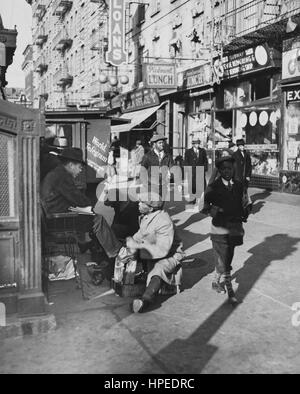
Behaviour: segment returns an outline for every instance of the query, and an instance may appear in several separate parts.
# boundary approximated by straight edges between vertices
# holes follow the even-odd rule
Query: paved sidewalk
[[[293,305],[300,301],[300,196],[266,192],[252,188],[251,193],[255,199],[254,212],[246,225],[245,244],[237,249],[234,260],[234,284],[239,299],[243,301],[238,307],[232,308],[226,301],[226,296],[214,293],[211,289],[213,266],[211,243],[209,237],[210,219],[201,215],[186,212],[181,204],[170,204],[169,209],[184,239],[185,249],[191,260],[184,264],[184,292],[175,296],[158,300],[154,308],[147,313],[135,315],[129,312],[129,300],[108,294],[90,301],[83,301],[80,292],[75,290],[71,282],[65,284],[52,295],[52,311],[56,316],[58,328],[55,332],[22,339],[10,339],[0,342],[0,373],[115,373],[133,374],[147,373],[151,374],[218,373],[300,373],[300,326],[293,326],[292,317],[296,324],[300,318],[293,309]],[[108,284],[101,290],[110,292]]]

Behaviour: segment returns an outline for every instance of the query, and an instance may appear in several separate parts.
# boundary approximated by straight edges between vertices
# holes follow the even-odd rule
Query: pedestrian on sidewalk
[[[177,234],[176,228],[168,213],[163,210],[163,203],[158,193],[151,193],[141,193],[139,208],[141,214],[139,231],[132,237],[127,239],[127,247],[131,249],[139,252],[139,258],[146,263],[151,270],[148,274],[147,279],[147,287],[141,299],[135,299],[132,304],[132,309],[134,313],[142,312],[151,304],[162,287],[164,283],[171,285],[179,285],[182,273],[181,268],[181,263],[184,257],[184,253],[182,249],[182,242]]]
[[[207,188],[205,195],[205,209],[201,213],[208,213],[212,216],[211,235],[212,244],[216,260],[215,275],[211,288],[219,293],[225,293],[227,289],[229,302],[233,305],[238,304],[232,285],[231,278],[232,264],[235,248],[243,244],[244,231],[243,226],[244,217],[243,200],[243,186],[241,182],[233,181],[234,167],[234,160],[232,156],[221,157],[216,163],[221,176]],[[221,279],[224,274],[224,283],[221,283]]]
[[[152,145],[151,151],[144,155],[141,164],[141,168],[140,179],[142,184],[146,190],[150,190],[157,193],[162,197],[164,202],[168,192],[168,185],[170,182],[170,169],[173,165],[173,160],[170,154],[165,151],[165,142],[168,138],[163,135],[155,134],[150,141]]]

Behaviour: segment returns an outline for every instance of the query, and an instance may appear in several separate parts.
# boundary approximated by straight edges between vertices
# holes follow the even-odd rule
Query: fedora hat
[[[236,145],[238,146],[242,146],[241,145],[245,146],[245,142],[244,139],[239,139],[236,141]]]
[[[83,160],[83,154],[82,149],[78,148],[65,148],[62,152],[60,156],[60,157],[63,161],[78,162],[84,165],[86,164]]]
[[[161,140],[167,140],[167,137],[163,136],[165,135],[156,134],[151,138],[150,142],[153,143],[157,142]]]

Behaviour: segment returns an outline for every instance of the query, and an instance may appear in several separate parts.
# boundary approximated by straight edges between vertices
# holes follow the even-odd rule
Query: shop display
[[[269,117],[267,112],[266,111],[262,111],[259,116],[259,122],[261,126],[266,126],[269,120]]]
[[[253,174],[255,175],[274,176],[278,176],[279,174],[279,152],[275,152],[255,151],[254,150],[249,152],[251,156],[252,163],[253,169]]]
[[[256,126],[256,125],[258,121],[258,117],[256,112],[251,112],[249,119],[250,124],[252,127]]]

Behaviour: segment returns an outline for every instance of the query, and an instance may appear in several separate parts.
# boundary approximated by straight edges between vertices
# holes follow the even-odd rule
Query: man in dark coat
[[[60,157],[62,164],[58,166],[53,170],[47,174],[41,186],[41,199],[46,215],[57,213],[68,213],[70,207],[87,207],[91,206],[91,202],[77,187],[75,183],[75,179],[82,171],[84,163],[82,150],[78,148],[65,148]],[[105,219],[102,215],[96,214],[95,216],[83,215],[79,215],[75,226],[82,232],[93,232],[109,258],[113,258],[117,256],[122,246],[121,242],[117,238],[113,231],[109,226]],[[83,249],[85,245],[82,243],[78,245]]]
[[[249,154],[245,149],[245,142],[243,139],[239,139],[236,143],[238,149],[234,154],[233,152],[233,157],[235,161],[234,168],[234,179],[242,183],[245,191],[247,190],[251,179],[252,171],[252,167],[251,158]]]
[[[173,160],[170,154],[166,153],[164,147],[167,139],[164,135],[155,134],[150,141],[152,145],[152,149],[143,157],[141,164],[141,173],[140,175],[142,184],[146,187],[150,187],[152,191],[157,193],[164,199],[167,193],[167,187],[169,180],[170,175],[169,170],[173,165]]]
[[[204,190],[206,187],[206,182],[205,175],[208,169],[208,161],[206,151],[205,149],[200,147],[200,140],[198,139],[193,139],[192,144],[192,148],[187,150],[185,153],[185,158],[184,162],[185,166],[192,167],[192,194],[196,195],[197,189],[197,181],[196,176],[197,172],[197,167],[204,167]],[[199,183],[201,181],[199,180],[198,180]],[[199,197],[201,196],[196,196]]]
[[[243,185],[239,182],[233,180],[234,160],[231,156],[222,157],[215,163],[220,173],[220,177],[207,188],[205,195],[205,211],[201,213],[208,213],[212,216],[211,237],[216,263],[215,277],[211,287],[219,293],[224,292],[226,287],[230,303],[235,304],[238,302],[235,296],[231,281],[231,273],[235,247],[243,244],[244,230],[242,224],[244,220],[243,197]],[[221,278],[224,274],[225,286],[221,283]]]

